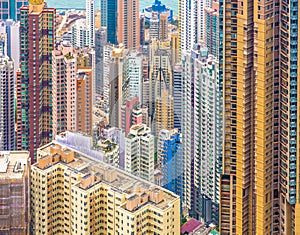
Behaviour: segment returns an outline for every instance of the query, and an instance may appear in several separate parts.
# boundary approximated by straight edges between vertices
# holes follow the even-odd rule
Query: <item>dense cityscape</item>
[[[45,0],[0,0],[0,235],[44,234],[157,235],[300,235],[300,105],[298,84],[300,80],[298,46],[299,29],[298,0],[259,0],[239,1],[207,0],[173,0],[174,6],[168,6],[161,0],[156,0],[144,9],[140,7],[141,0],[85,0],[85,8],[72,7],[72,0],[63,0],[64,8],[56,8],[53,0],[50,7]]]

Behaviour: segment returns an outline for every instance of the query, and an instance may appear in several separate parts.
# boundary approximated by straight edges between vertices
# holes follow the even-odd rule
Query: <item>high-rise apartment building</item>
[[[28,5],[28,0],[2,0],[0,3],[0,19],[4,20],[11,19],[15,21],[20,20],[20,8],[25,5]]]
[[[297,100],[298,64],[298,10],[297,3],[287,3],[283,1],[252,1],[249,5],[239,1],[234,4],[224,1],[220,1],[220,62],[222,67],[220,71],[223,93],[224,136],[223,147],[223,161],[220,192],[220,222],[221,234],[300,234],[299,195],[298,191],[299,179],[296,173],[298,169],[299,152],[296,141],[297,117],[298,104]]]
[[[93,48],[95,45],[95,1],[93,0],[86,0],[86,25],[88,29],[89,39],[88,47]]]
[[[0,226],[0,234],[29,234],[30,224],[30,160],[28,152],[18,151],[4,151],[0,153],[0,189],[1,205],[0,209],[1,213]]]
[[[76,82],[77,64],[77,52],[73,48],[69,42],[65,42],[59,45],[57,49],[52,51],[52,70],[53,78],[52,76],[53,96],[53,137],[62,132],[69,131],[76,131],[76,103],[77,99],[76,88],[77,80]],[[65,71],[62,73],[60,72]]]
[[[179,24],[180,44],[180,49],[182,52],[191,50],[194,44],[199,43],[204,39],[204,34],[206,30],[205,25],[205,14],[204,9],[210,7],[211,7],[211,0],[200,1],[196,0],[183,0],[179,2]]]
[[[159,234],[180,234],[180,197],[171,192],[134,176],[103,162],[98,161],[87,155],[69,148],[63,145],[51,143],[43,147],[38,150],[38,162],[32,166],[31,177],[31,194],[32,224],[36,229],[31,234],[53,233],[62,234],[116,234],[131,235],[138,232],[142,233]]]
[[[95,57],[96,69],[95,67],[96,72],[96,76],[95,81],[96,79],[95,86],[96,86],[95,89],[97,95],[103,95],[104,91],[104,67],[103,69],[104,63],[103,64],[104,58],[104,46],[106,45],[107,41],[107,30],[102,28],[95,31]]]
[[[6,35],[6,43],[5,48],[7,53],[6,55],[14,60],[14,80],[16,80],[16,73],[19,68],[20,58],[20,36],[19,32],[20,26],[20,22],[16,22],[12,20],[6,20],[0,22],[0,33],[2,33]]]
[[[72,27],[72,46],[75,48],[82,48],[90,45],[90,32],[88,27],[86,24],[86,20],[82,19],[78,19]]]
[[[125,48],[130,49],[139,49],[140,45],[140,31],[139,10],[139,0],[133,0],[129,1],[125,0],[118,0],[118,25],[117,32],[118,43],[123,43],[125,47]]]
[[[196,44],[191,52],[182,54],[183,58],[182,66],[183,70],[182,74],[183,78],[183,90],[182,129],[183,156],[184,160],[184,202],[188,209],[191,216],[198,219],[203,219],[206,221],[213,221],[216,225],[218,221],[219,187],[220,160],[222,152],[222,115],[221,93],[219,89],[219,75],[218,60],[211,55],[207,55],[207,48]]]
[[[105,28],[107,32],[107,42],[111,43],[112,44],[118,44],[117,35],[118,27],[117,29],[118,19],[118,0],[102,0],[100,1],[101,19],[101,27]]]
[[[204,40],[203,40],[208,48],[208,52],[214,56],[218,57],[219,55],[219,2],[215,0],[211,2],[213,3],[211,8],[205,8],[204,10],[205,18],[204,23],[205,21],[205,27],[206,29],[204,33]]]
[[[51,141],[52,137],[52,52],[55,42],[55,18],[56,10],[52,8],[47,8],[43,0],[36,0],[30,2],[29,6],[22,6],[21,11],[20,36],[21,50],[21,78],[20,87],[16,87],[20,92],[17,99],[21,100],[17,109],[17,119],[21,119],[17,128],[18,135],[16,139],[19,142],[18,147],[19,150],[29,150],[32,161],[35,161],[35,151],[38,147]]]
[[[159,19],[159,40],[166,41],[164,40],[168,40],[168,14],[166,13],[161,13]]]
[[[182,111],[183,105],[182,100],[183,90],[182,85],[183,81],[182,72],[182,65],[180,64],[176,64],[173,69],[173,93],[174,113],[174,128],[179,129],[177,130],[181,131],[182,119]]]
[[[121,110],[123,102],[123,86],[124,78],[123,80],[124,73],[123,75],[124,58],[126,55],[126,51],[123,46],[119,46],[119,47],[113,49],[111,52],[110,60],[108,60],[109,73],[109,77],[105,79],[109,80],[109,114],[110,112],[109,119],[110,126],[122,128],[122,119]]]
[[[172,130],[161,130],[159,134],[159,141],[160,145],[158,147],[158,157],[161,162],[161,169],[163,177],[162,180],[162,186],[167,189],[175,193],[181,197],[183,193],[183,170],[184,170],[182,162],[183,162],[181,137],[177,129]]]
[[[76,120],[76,130],[80,132],[85,133],[92,136],[92,87],[93,73],[92,68],[86,68],[81,68],[77,70],[77,73],[75,77],[76,81]]]
[[[0,58],[0,151],[15,150],[15,123],[14,102],[14,65],[13,60],[6,56],[1,55]]]
[[[125,170],[130,173],[141,178],[154,183],[154,137],[151,133],[151,130],[144,124],[139,124],[131,127],[129,134],[126,136],[125,145]]]

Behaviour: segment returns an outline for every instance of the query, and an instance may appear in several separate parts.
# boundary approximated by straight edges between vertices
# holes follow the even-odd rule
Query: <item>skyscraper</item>
[[[7,150],[15,150],[15,127],[14,98],[14,65],[13,60],[6,56],[2,55],[0,57],[0,151]]]
[[[118,0],[118,26],[117,31],[118,43],[123,43],[125,47],[125,48],[129,49],[136,48],[134,49],[139,49],[140,45],[140,30],[139,9],[139,0],[133,0],[129,1],[125,0]]]
[[[205,17],[204,12],[205,7],[211,7],[211,0],[197,1],[199,0],[183,0],[179,2],[179,19],[180,25],[179,23],[180,43],[180,49],[183,53],[183,51],[191,50],[195,43],[200,43],[200,41],[204,39],[205,26],[204,21]]]
[[[212,3],[212,7],[210,8],[205,8],[204,11],[205,21],[204,19],[206,29],[204,33],[204,42],[205,42],[208,49],[209,53],[217,57],[219,56],[219,2],[218,2],[214,0]]]
[[[159,154],[158,158],[161,158],[161,168],[163,176],[162,182],[162,186],[167,189],[175,193],[181,197],[183,193],[183,166],[182,145],[180,135],[177,129],[172,130],[161,130],[159,134],[159,140],[161,144],[158,149],[158,154]]]
[[[220,38],[221,46],[220,56],[221,70],[220,85],[222,81],[224,105],[223,110],[224,117],[223,160],[220,191],[220,222],[221,234],[300,234],[299,205],[299,194],[297,190],[299,179],[296,175],[299,152],[296,142],[297,116],[297,111],[299,104],[296,99],[298,93],[296,84],[299,62],[297,48],[298,6],[293,3],[287,5],[285,1],[255,1],[248,4],[239,1],[234,4],[229,1],[220,1]]]
[[[17,128],[18,135],[17,140],[19,143],[20,150],[29,150],[32,161],[35,161],[35,151],[38,147],[51,141],[52,137],[52,50],[54,49],[55,37],[55,16],[56,10],[52,8],[47,8],[43,0],[36,0],[29,3],[29,6],[23,6],[21,9],[20,41],[21,45],[21,81],[17,90],[21,91],[16,99],[20,100],[21,107],[17,108],[17,119],[21,119]]]
[[[9,19],[11,19],[15,21],[20,20],[20,8],[24,5],[28,5],[28,0],[2,0],[0,3],[0,19],[4,20]]]
[[[183,91],[182,130],[183,155],[184,161],[184,195],[183,200],[188,208],[190,215],[198,219],[202,218],[206,221],[213,221],[216,225],[218,222],[219,186],[220,161],[222,150],[221,146],[222,142],[222,118],[221,113],[222,109],[221,100],[221,93],[219,89],[218,64],[218,60],[211,55],[207,55],[207,48],[196,44],[191,52],[186,52],[182,54],[183,58]]]
[[[20,40],[19,36],[20,23],[12,20],[8,20],[0,22],[0,33],[2,33],[6,34],[6,46],[7,56],[13,59],[14,63],[14,72],[16,73],[19,68],[20,58]],[[14,75],[14,81],[16,78],[15,73]]]
[[[174,109],[174,128],[179,129],[177,130],[181,131],[182,119],[182,97],[183,93],[182,82],[183,82],[182,77],[182,65],[180,64],[176,64],[173,69],[173,89]]]
[[[94,47],[95,43],[95,4],[94,0],[86,0],[86,25],[88,29],[89,37],[89,47],[92,48]]]
[[[111,43],[112,44],[118,44],[117,35],[118,27],[117,29],[118,17],[118,0],[102,0],[100,1],[101,19],[101,27],[105,27],[107,32],[107,42]]]
[[[76,88],[77,80],[76,82],[77,64],[77,53],[70,44],[69,42],[65,42],[59,45],[57,49],[52,51],[52,62],[53,75],[52,79],[53,91],[53,137],[55,138],[56,135],[66,131],[76,131],[76,99],[77,95],[76,92]],[[61,73],[62,70],[65,73]]]
[[[106,29],[100,28],[102,29],[98,29],[95,34],[95,58],[96,66],[95,71],[96,69],[96,81],[95,86],[96,94],[99,95],[103,95],[104,89],[104,67],[103,69],[104,63],[103,64],[104,58],[104,46],[106,45],[107,41],[107,33]]]

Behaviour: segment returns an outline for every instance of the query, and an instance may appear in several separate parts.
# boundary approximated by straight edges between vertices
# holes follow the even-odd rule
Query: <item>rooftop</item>
[[[29,157],[29,153],[25,151],[1,151],[0,154],[0,179],[3,178],[22,178],[25,168],[29,163],[30,165]]]
[[[146,193],[150,198],[143,204],[147,204],[149,203],[162,210],[166,209],[171,202],[179,199],[179,196],[169,191],[147,181],[141,179],[113,166],[91,157],[78,151],[57,143],[55,141],[38,149],[38,155],[48,153],[48,158],[50,158],[47,165],[43,163],[40,163],[40,158],[38,158],[38,162],[33,165],[32,168],[36,167],[45,170],[49,169],[54,165],[58,163],[65,165],[70,170],[81,174],[81,181],[76,182],[76,186],[84,190],[88,190],[92,188],[100,182],[110,186],[120,193],[125,194],[127,198],[137,198]],[[71,152],[69,160],[68,158],[63,156],[56,158],[59,154],[63,155],[67,151]],[[44,164],[47,167],[41,168],[40,164]],[[157,200],[155,195],[159,195],[157,197],[162,199]],[[137,210],[136,206],[133,210]]]
[[[187,232],[190,233],[194,232],[202,226],[203,226],[203,223],[197,220],[192,218],[181,227],[180,232],[183,233]]]

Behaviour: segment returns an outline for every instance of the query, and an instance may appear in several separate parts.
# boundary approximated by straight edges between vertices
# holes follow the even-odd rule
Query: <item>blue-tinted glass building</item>
[[[28,0],[1,0],[0,3],[0,19],[6,20],[7,19],[20,20],[20,8],[24,5],[28,5]]]
[[[114,44],[117,44],[117,26],[118,16],[117,12],[118,6],[118,0],[102,0],[100,1],[101,19],[101,26],[106,28],[107,30],[107,42]]]
[[[180,135],[177,129],[170,130],[172,131],[164,130],[160,130],[158,152],[161,159],[163,177],[162,186],[167,189],[175,193],[180,196],[182,196],[183,190],[183,164],[181,142]]]

